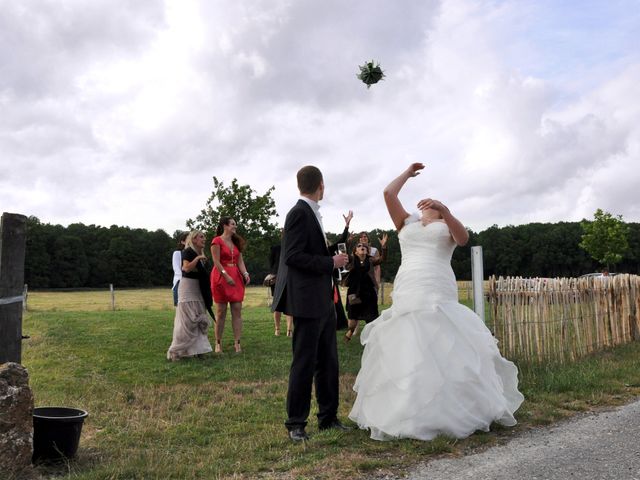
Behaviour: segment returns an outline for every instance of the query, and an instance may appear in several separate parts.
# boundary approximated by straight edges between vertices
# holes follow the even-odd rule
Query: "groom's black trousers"
[[[338,360],[336,337],[336,320],[335,309],[331,308],[329,314],[324,317],[309,318],[305,317],[294,317],[294,328],[292,341],[293,357],[290,372],[287,399],[287,408],[288,418],[284,425],[289,429],[306,426],[310,411],[312,384],[315,380],[316,399],[318,404],[318,423],[322,425],[335,419],[337,415],[339,396]]]

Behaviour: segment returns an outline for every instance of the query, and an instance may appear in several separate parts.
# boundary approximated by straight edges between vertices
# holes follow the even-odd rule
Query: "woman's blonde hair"
[[[199,230],[192,230],[188,235],[185,244],[185,248],[190,248],[199,254],[202,254],[204,249],[199,250],[194,246],[193,242],[194,238],[201,234],[204,236],[204,233]]]

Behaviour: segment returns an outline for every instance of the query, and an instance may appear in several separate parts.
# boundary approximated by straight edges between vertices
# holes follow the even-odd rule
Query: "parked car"
[[[616,273],[609,273],[606,275],[605,275],[601,272],[593,272],[595,273],[590,273],[582,275],[578,278],[588,278],[593,277],[597,278],[609,276],[610,278],[618,274]]]

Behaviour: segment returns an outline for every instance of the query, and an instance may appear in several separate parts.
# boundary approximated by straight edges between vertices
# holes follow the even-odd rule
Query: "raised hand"
[[[345,225],[348,227],[353,217],[353,211],[351,210],[350,209],[347,215],[343,215],[343,217],[345,221]]]
[[[414,177],[420,174],[420,170],[424,169],[425,165],[423,163],[415,162],[417,163],[412,163],[407,169],[407,173],[408,173],[410,177]]]
[[[388,240],[388,234],[386,233],[384,233],[382,237],[382,239],[378,239],[382,248],[384,248],[385,247]]]

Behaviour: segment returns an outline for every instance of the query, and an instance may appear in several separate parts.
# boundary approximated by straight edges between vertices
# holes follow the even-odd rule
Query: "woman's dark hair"
[[[297,173],[297,183],[300,193],[305,194],[312,194],[317,190],[323,180],[322,172],[316,166],[304,166]]]
[[[243,252],[246,244],[246,240],[235,232],[232,236],[232,242],[241,253]],[[216,236],[221,236],[224,232],[224,226],[228,225],[233,218],[229,216],[223,216],[220,220],[216,230]]]
[[[185,247],[184,241],[185,243],[189,233],[190,232],[182,232],[178,237],[177,245],[177,249],[179,250],[183,250]]]

